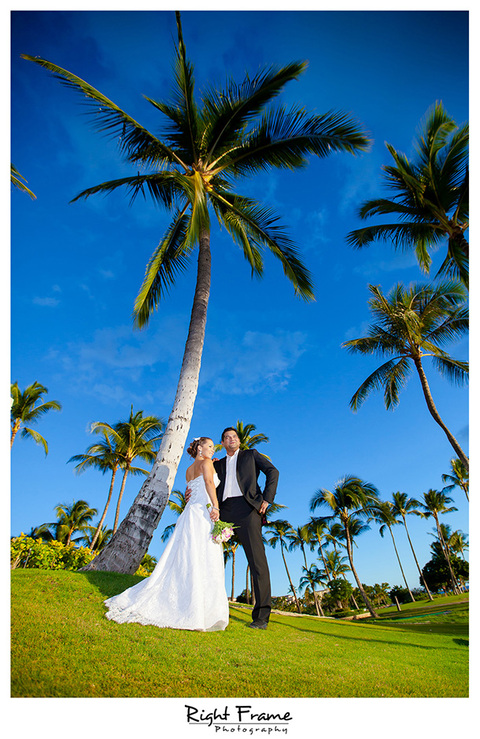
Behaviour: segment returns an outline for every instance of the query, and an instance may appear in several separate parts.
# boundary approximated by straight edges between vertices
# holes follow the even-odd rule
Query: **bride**
[[[212,524],[220,518],[216,490],[219,481],[212,463],[214,448],[213,441],[207,437],[200,437],[192,442],[187,451],[195,460],[186,473],[187,486],[190,490],[191,496],[175,527],[174,532],[152,574],[139,583],[120,594],[104,601],[108,609],[106,617],[119,623],[133,622],[171,628],[204,631],[224,630],[228,626],[229,612],[225,584],[223,556],[223,547],[211,540]]]

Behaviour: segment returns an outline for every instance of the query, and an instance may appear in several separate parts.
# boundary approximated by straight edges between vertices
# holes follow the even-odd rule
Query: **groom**
[[[270,576],[262,536],[262,517],[268,506],[274,499],[278,482],[279,472],[268,458],[253,449],[240,451],[240,440],[235,428],[229,427],[222,432],[222,444],[226,451],[226,457],[214,462],[214,466],[220,480],[217,490],[221,520],[233,523],[236,527],[235,532],[243,547],[252,573],[255,604],[252,613],[252,622],[247,626],[257,629],[267,629],[271,608],[271,597]],[[263,494],[257,481],[260,471],[267,477]]]

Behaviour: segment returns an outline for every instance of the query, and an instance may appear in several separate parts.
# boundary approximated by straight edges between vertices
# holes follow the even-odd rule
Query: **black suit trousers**
[[[252,619],[268,622],[271,610],[271,592],[270,575],[262,535],[262,518],[258,511],[254,508],[242,497],[228,498],[220,503],[220,514],[221,520],[230,522],[236,526],[235,533],[243,546],[252,575],[255,603],[252,613]]]

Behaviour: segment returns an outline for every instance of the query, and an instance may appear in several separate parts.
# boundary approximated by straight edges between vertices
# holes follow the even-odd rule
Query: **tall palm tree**
[[[80,193],[75,199],[126,188],[134,199],[139,194],[151,196],[155,202],[173,211],[173,220],[150,261],[133,310],[137,327],[146,326],[152,313],[173,283],[177,274],[187,268],[198,246],[197,278],[190,323],[175,400],[156,462],[112,542],[91,564],[91,568],[133,573],[148,546],[166,505],[189,430],[197,389],[204,339],[211,278],[210,234],[212,213],[240,246],[254,274],[261,277],[263,270],[262,252],[266,248],[279,260],[297,295],[307,300],[313,299],[313,288],[310,274],[301,261],[296,248],[280,227],[275,214],[251,198],[237,194],[231,187],[238,178],[274,168],[295,169],[306,164],[308,154],[324,158],[335,152],[355,153],[366,149],[370,142],[356,122],[343,113],[333,112],[322,115],[311,115],[297,107],[290,110],[272,104],[288,82],[297,79],[307,65],[295,62],[281,68],[267,68],[240,84],[230,81],[222,92],[212,87],[203,94],[201,106],[196,99],[192,63],[187,59],[180,18],[177,12],[178,41],[172,99],[166,103],[147,98],[167,124],[162,138],[151,133],[96,89],[75,75],[44,59],[24,57],[50,70],[64,84],[80,94],[83,102],[90,106],[97,128],[117,139],[122,153],[130,164],[152,170],[99,184]]]
[[[301,607],[298,598],[287,564],[285,556],[285,551],[288,550],[287,537],[292,534],[293,528],[289,522],[285,520],[278,519],[276,520],[270,521],[267,527],[267,532],[271,537],[266,539],[267,543],[274,549],[279,542],[283,560],[290,586],[290,588],[295,600],[297,611],[301,613]]]
[[[456,530],[450,535],[449,540],[449,547],[451,551],[455,554],[460,554],[465,561],[465,549],[469,548],[468,538],[462,531]]]
[[[107,424],[103,425],[111,435],[113,439],[121,461],[120,465],[123,471],[123,476],[117,504],[113,529],[114,535],[118,527],[120,507],[128,475],[148,475],[148,470],[133,466],[133,462],[137,457],[151,464],[155,461],[158,448],[158,443],[162,437],[163,421],[155,416],[143,416],[143,411],[133,412],[133,405],[127,422],[117,422],[112,428]]]
[[[75,532],[85,532],[91,521],[97,513],[97,509],[91,508],[85,500],[73,501],[72,505],[64,504],[58,504],[55,508],[57,521],[46,525],[54,528],[55,532],[55,539],[62,542],[67,546],[72,542],[72,537]]]
[[[367,246],[380,239],[391,240],[395,248],[413,248],[423,272],[428,273],[431,265],[430,251],[435,250],[440,242],[448,240],[447,253],[439,271],[458,277],[468,286],[468,270],[469,246],[464,234],[469,226],[468,213],[468,153],[469,131],[468,125],[458,126],[444,109],[441,102],[436,102],[427,115],[424,129],[417,142],[415,160],[410,163],[406,156],[387,143],[387,148],[394,161],[393,165],[383,167],[385,183],[392,193],[392,197],[366,201],[359,210],[359,215],[363,220],[376,215],[394,216],[398,218],[398,222],[369,226],[355,230],[348,235],[348,243],[357,248]]]
[[[393,526],[398,524],[399,521],[393,510],[393,505],[387,501],[381,501],[372,507],[372,512],[371,519],[380,524],[379,533],[383,537],[386,529],[388,528],[391,536],[394,549],[406,588],[408,591],[412,602],[415,602],[415,599],[408,584],[397,548],[392,528]]]
[[[441,545],[445,559],[449,569],[452,585],[454,593],[460,593],[459,588],[451,564],[448,554],[448,549],[440,526],[439,515],[451,512],[457,511],[457,508],[448,505],[453,501],[444,492],[431,489],[423,494],[423,502],[419,502],[422,510],[422,515],[426,518],[433,517],[436,525],[438,535],[438,539]]]
[[[292,527],[292,531],[287,535],[288,547],[289,551],[292,551],[300,547],[304,560],[306,570],[308,570],[308,564],[305,549],[305,545],[308,545],[310,541],[310,537],[308,529],[305,525],[295,528]]]
[[[449,556],[452,554],[456,555],[461,554],[462,558],[465,559],[464,550],[469,547],[468,540],[465,534],[458,530],[452,532],[451,526],[440,522],[440,528],[445,544],[446,551]],[[443,556],[443,554],[436,529],[435,529],[433,535],[437,538],[436,544],[431,546],[437,556]]]
[[[350,566],[363,600],[371,615],[375,617],[378,616],[369,600],[355,568],[353,561],[351,522],[356,522],[370,514],[372,506],[378,502],[378,492],[374,485],[351,475],[347,475],[337,482],[333,490],[321,489],[315,492],[310,503],[310,509],[313,513],[318,507],[327,506],[333,511],[333,516],[338,518],[344,530],[345,538]]]
[[[465,466],[460,459],[452,459],[450,462],[451,470],[451,474],[442,474],[442,481],[450,484],[444,487],[444,491],[448,492],[452,491],[454,487],[458,486],[463,490],[469,502],[469,470]]]
[[[303,576],[301,578],[299,585],[300,592],[310,586],[314,599],[317,616],[321,616],[324,617],[324,613],[319,596],[315,588],[316,585],[323,584],[324,580],[322,574],[315,564],[313,564],[309,567],[302,567]]]
[[[331,543],[334,549],[334,553],[338,555],[337,545],[346,549],[346,545],[342,541],[344,538],[344,531],[342,526],[338,522],[332,521],[328,526],[325,535],[325,539],[327,543]],[[352,592],[351,598],[354,608],[359,609],[357,602],[353,593]],[[344,571],[339,572],[344,580],[347,580],[345,572],[351,568],[347,567]],[[333,554],[329,552],[326,559],[328,562],[329,557],[328,555]],[[340,558],[342,561],[344,558]]]
[[[318,546],[318,552],[321,556],[325,571],[329,579],[330,579],[329,571],[322,546],[324,538],[327,538],[325,533],[328,529],[328,524],[331,517],[310,517],[310,518],[306,525],[309,546],[311,551],[314,551]]]
[[[38,444],[42,444],[46,455],[48,454],[48,446],[47,442],[41,434],[25,425],[35,423],[44,415],[51,410],[55,410],[60,411],[62,407],[60,403],[55,400],[43,402],[43,396],[48,393],[48,389],[36,381],[22,392],[19,387],[17,382],[11,384],[11,396],[12,400],[11,409],[11,436],[10,447],[12,447],[15,437],[21,428],[21,437],[31,437]]]
[[[77,462],[75,469],[77,474],[80,474],[87,469],[92,467],[99,470],[104,474],[111,471],[111,478],[105,507],[90,545],[93,550],[102,530],[111,500],[117,471],[123,462],[123,455],[117,448],[113,437],[108,430],[110,427],[106,424],[102,422],[92,424],[91,431],[103,435],[103,439],[89,446],[85,453],[72,456],[67,462]]]
[[[348,341],[343,344],[349,351],[391,357],[368,377],[357,390],[350,401],[350,407],[356,411],[371,392],[383,386],[386,409],[394,409],[399,401],[399,392],[405,385],[413,364],[417,371],[429,412],[445,433],[450,443],[468,470],[468,458],[453,435],[442,420],[434,403],[423,365],[423,358],[431,356],[434,367],[452,381],[461,385],[468,377],[468,363],[451,358],[441,347],[451,340],[459,337],[468,331],[468,310],[465,303],[465,291],[459,284],[449,282],[438,285],[413,284],[406,289],[400,282],[385,297],[379,286],[368,286],[372,295],[369,303],[375,322],[369,329],[368,336]]]
[[[432,596],[420,567],[418,561],[411,539],[407,525],[406,516],[410,514],[419,516],[422,514],[419,510],[420,503],[415,499],[411,498],[405,493],[397,491],[397,492],[392,493],[392,511],[395,516],[401,515],[406,533],[419,575],[427,593],[429,600],[433,602],[433,596]]]
[[[231,589],[231,595],[230,600],[234,602],[235,584],[235,576],[236,554],[237,550],[240,545],[240,541],[234,534],[227,543],[223,543],[224,550],[225,564],[231,557],[232,561],[232,566]]]

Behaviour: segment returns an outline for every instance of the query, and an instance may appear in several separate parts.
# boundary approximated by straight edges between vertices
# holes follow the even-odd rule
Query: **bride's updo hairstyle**
[[[193,440],[187,450],[187,452],[191,457],[195,459],[198,451],[198,447],[202,445],[206,440],[212,441],[211,437],[200,437]]]

